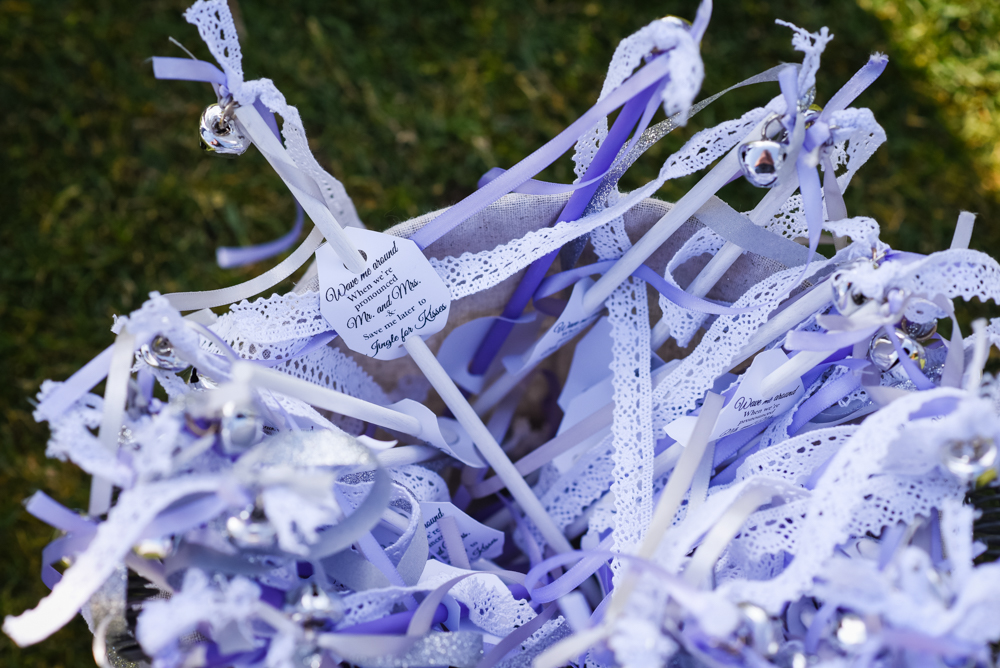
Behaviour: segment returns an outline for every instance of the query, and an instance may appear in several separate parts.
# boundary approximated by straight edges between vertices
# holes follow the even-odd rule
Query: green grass
[[[85,505],[87,481],[73,466],[45,459],[46,428],[32,422],[28,400],[44,378],[64,379],[110,342],[111,315],[136,309],[150,291],[202,290],[238,283],[264,267],[225,272],[214,266],[214,246],[266,241],[287,230],[293,212],[290,198],[259,154],[225,162],[198,152],[195,129],[200,111],[213,99],[207,85],[153,80],[147,56],[182,54],[166,40],[173,35],[202,58],[209,58],[194,29],[180,18],[186,2],[102,0],[1,1],[0,5],[1,199],[0,210],[0,357],[6,366],[0,409],[0,613],[18,614],[46,593],[38,578],[39,554],[53,532],[25,514],[19,502],[38,488],[77,508]],[[458,200],[493,166],[510,166],[560,131],[594,102],[617,41],[662,14],[693,15],[695,2],[620,0],[614,3],[409,1],[329,2],[295,0],[278,3],[243,0],[241,10],[246,77],[270,77],[301,112],[317,159],[346,184],[366,224],[377,229]],[[856,102],[873,110],[890,138],[856,179],[846,197],[850,212],[877,217],[887,241],[902,249],[927,252],[945,247],[960,208],[981,213],[973,247],[996,249],[1000,182],[997,108],[1000,9],[990,0],[949,4],[938,0],[861,0],[855,4],[735,0],[719,3],[703,47],[707,74],[703,91],[707,95],[779,62],[800,60],[777,17],[814,30],[826,24],[836,36],[823,60],[817,95],[821,104],[876,50],[888,52],[891,64],[879,82]],[[0,638],[0,664],[7,666],[90,666],[89,636],[80,618],[39,647],[21,650]],[[640,161],[625,180],[630,188],[651,178],[666,155],[697,129],[737,115],[775,95],[774,87],[760,86],[730,94]],[[733,205],[748,206],[760,193],[737,183],[726,192]],[[571,162],[565,157],[541,177],[570,180]],[[694,181],[688,178],[663,189],[659,196],[674,200]]]

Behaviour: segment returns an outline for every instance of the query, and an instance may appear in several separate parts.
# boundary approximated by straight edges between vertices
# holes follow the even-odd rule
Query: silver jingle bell
[[[848,316],[855,312],[870,299],[854,288],[854,283],[844,280],[838,280],[841,276],[835,275],[831,281],[831,285],[834,295],[834,303],[837,310],[841,315]]]
[[[175,546],[173,536],[166,536],[166,537],[142,539],[133,546],[133,551],[139,556],[145,559],[162,559],[173,554]]]
[[[292,607],[292,619],[298,623],[307,623],[312,621],[330,619],[338,622],[343,616],[343,606],[339,599],[331,596],[315,583],[310,583],[297,590],[294,590],[290,597],[290,603]]]
[[[229,517],[226,522],[226,529],[232,542],[239,547],[248,548],[270,548],[276,541],[276,530],[267,519],[262,510],[255,506],[249,506],[237,514]]]
[[[919,342],[923,342],[932,338],[937,331],[937,320],[932,320],[928,322],[920,323],[914,322],[907,319],[903,318],[901,322],[901,326],[908,336]]]
[[[241,155],[249,148],[250,142],[241,132],[231,116],[232,106],[236,103],[230,102],[225,109],[218,104],[212,104],[203,113],[200,121],[199,132],[202,149],[207,152],[228,157],[233,157]]]
[[[835,627],[834,634],[835,643],[845,650],[856,647],[865,643],[868,639],[868,628],[864,619],[855,613],[845,613],[840,615]]]
[[[810,111],[820,111],[823,110],[817,106],[819,105],[814,105],[816,94],[816,90],[815,86],[812,86],[800,96],[797,102],[797,112],[800,114],[805,114]]]
[[[777,181],[778,173],[785,159],[787,152],[787,147],[783,144],[771,139],[760,139],[741,144],[739,148],[739,165],[747,181],[756,187],[765,188],[773,187]]]
[[[796,640],[791,640],[784,643],[775,655],[770,658],[773,664],[779,668],[807,668],[809,662],[802,641]]]
[[[189,385],[194,385],[197,389],[208,390],[213,390],[218,388],[218,383],[210,377],[201,373],[195,368],[192,372],[191,378],[189,380]]]
[[[309,647],[301,648],[296,651],[296,657],[299,665],[303,668],[322,668],[324,664],[324,656],[323,652]],[[327,665],[335,665],[331,663]]]
[[[967,480],[976,479],[986,471],[995,465],[997,458],[997,446],[993,439],[977,437],[970,440],[952,440],[946,441],[942,449],[942,457],[945,467],[957,477]]]
[[[756,652],[765,657],[773,656],[779,649],[779,635],[775,628],[776,623],[766,611],[758,606],[744,601],[738,605],[744,617],[742,634],[745,638],[745,642],[754,648]]]
[[[143,344],[140,348],[140,354],[144,361],[150,366],[168,371],[179,371],[187,368],[190,365],[177,357],[169,340],[165,337],[161,335],[157,335],[147,344]]]
[[[892,341],[888,336],[883,334],[872,339],[869,349],[869,360],[882,371],[888,371],[899,362],[898,355]],[[903,352],[922,369],[926,366],[927,357],[923,346],[909,336],[894,328],[893,333]]]
[[[660,20],[668,24],[680,27],[686,30],[691,28],[692,25],[690,21],[681,17],[674,15],[668,15],[661,18]]]
[[[242,410],[233,402],[227,402],[222,409],[222,416],[220,422],[220,438],[222,449],[227,455],[239,454],[246,451],[263,437],[263,422],[254,412]]]

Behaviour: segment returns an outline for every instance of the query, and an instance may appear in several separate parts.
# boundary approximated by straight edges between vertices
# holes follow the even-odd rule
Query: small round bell
[[[222,416],[220,422],[220,439],[223,451],[229,455],[239,454],[246,451],[261,439],[263,435],[263,421],[254,413],[248,410],[243,410],[233,402],[227,402],[222,409]]]
[[[133,546],[133,551],[139,556],[145,559],[163,559],[172,554],[174,550],[174,541],[172,536],[165,537],[142,539]]]
[[[322,651],[311,648],[303,648],[296,651],[296,659],[302,668],[322,668],[324,661],[324,656]]]
[[[869,360],[882,371],[887,371],[896,365],[899,360],[894,344],[888,336],[883,334],[873,338],[869,348]],[[903,352],[922,369],[926,366],[927,357],[923,346],[903,332],[894,329],[893,332]]]
[[[823,109],[814,104],[816,95],[816,90],[815,86],[812,86],[801,95],[797,101],[797,113],[804,114],[816,107],[820,111]]]
[[[276,530],[267,519],[262,509],[256,506],[249,506],[237,514],[229,517],[226,522],[226,529],[232,542],[239,547],[248,548],[268,548],[274,544],[276,537]]]
[[[945,467],[956,476],[968,480],[976,478],[996,464],[997,456],[997,446],[993,439],[977,437],[969,440],[952,440],[946,441],[942,449],[942,457]]]
[[[811,127],[818,119],[824,109],[821,106],[811,103],[804,109],[800,109],[800,113],[804,114],[804,124],[806,128]],[[814,97],[815,93],[815,87],[812,90]]]
[[[777,141],[770,139],[760,139],[744,143],[739,148],[739,163],[745,177],[754,187],[767,188],[772,187],[776,184],[778,173],[785,159],[787,147]]]
[[[808,660],[805,652],[804,645],[800,640],[791,640],[784,643],[775,655],[770,658],[773,664],[779,668],[806,668],[808,664]]]
[[[868,628],[863,618],[856,614],[852,613],[845,613],[840,615],[835,627],[834,636],[836,642],[841,648],[846,650],[865,643],[868,639]]]
[[[179,371],[187,368],[189,365],[177,356],[169,340],[165,337],[161,335],[157,335],[147,344],[143,344],[140,348],[140,355],[146,363],[153,367],[162,369],[168,371]]]
[[[773,656],[779,649],[778,634],[775,627],[775,622],[765,610],[751,603],[743,602],[738,605],[744,616],[743,629],[743,634],[747,643],[753,647],[759,654],[765,657]]]
[[[838,311],[841,315],[848,316],[856,311],[868,301],[868,298],[855,288],[854,284],[848,281],[842,279],[841,275],[835,275],[831,281],[831,285],[834,295],[834,304]]]
[[[233,157],[241,155],[246,151],[250,144],[249,140],[242,134],[231,116],[232,107],[235,103],[231,102],[224,108],[217,104],[212,104],[204,111],[200,121],[199,133],[202,149],[207,152],[229,157]]]
[[[686,29],[689,29],[692,25],[690,21],[681,17],[673,15],[667,15],[660,19],[662,21],[669,24]]]
[[[195,386],[195,388],[205,390],[213,390],[218,388],[218,383],[210,377],[201,373],[195,368],[192,372],[191,376],[189,380],[189,385]]]
[[[915,340],[922,343],[932,338],[937,330],[937,320],[932,320],[927,322],[921,323],[914,322],[907,319],[903,318],[901,322],[901,327],[906,334]]]
[[[339,599],[332,597],[315,583],[310,583],[292,592],[289,600],[292,610],[292,620],[301,623],[308,623],[313,621],[331,619],[336,622],[343,617],[343,607]]]

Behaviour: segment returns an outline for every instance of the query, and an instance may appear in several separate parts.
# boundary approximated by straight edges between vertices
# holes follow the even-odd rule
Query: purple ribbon
[[[261,244],[244,247],[220,247],[216,249],[217,264],[223,268],[234,268],[273,257],[291,247],[301,234],[304,222],[304,211],[296,200],[296,216],[292,230],[275,240]],[[219,99],[225,98],[229,94],[226,75],[212,63],[191,59],[167,57],[152,57],[155,78],[165,80],[181,80],[205,82],[219,86]],[[260,100],[255,100],[253,105],[264,119],[274,135],[281,141],[281,135],[273,114],[263,104]]]
[[[898,359],[904,370],[917,389],[922,391],[932,389],[936,386],[925,376],[910,357],[906,354],[892,328],[884,325],[883,330],[887,337],[892,343]]]
[[[788,435],[794,435],[811,420],[845,396],[859,387],[861,383],[860,379],[855,373],[851,372],[831,382],[824,384],[816,393],[800,404],[793,417],[792,421],[787,430]]]
[[[534,587],[551,567],[545,568],[551,560],[546,560],[535,566],[526,575],[525,586],[528,590],[534,603],[549,603],[567,594],[575,589],[608,561],[609,557],[605,556],[613,543],[613,536],[609,535],[601,541],[595,550],[574,554],[575,558],[580,560],[565,573],[551,583],[535,588]]]
[[[346,634],[400,635],[405,634],[416,610],[411,610],[388,615],[382,618],[335,630],[335,633]],[[432,624],[444,622],[448,617],[448,608],[443,604],[439,604],[432,619]]]
[[[557,222],[576,220],[582,215],[601,182],[611,169],[615,159],[638,120],[640,124],[634,135],[636,139],[645,128],[659,104],[662,87],[666,81],[664,77],[658,82],[638,91],[625,105],[591,163],[581,182],[570,187],[574,192],[558,217]],[[478,348],[470,366],[470,373],[477,375],[484,374],[514,327],[509,321],[520,317],[538,286],[545,276],[558,254],[557,249],[533,262],[528,268],[508,302],[500,319],[494,321]],[[478,192],[506,176],[510,172],[505,172],[484,185]],[[631,79],[620,86],[618,91],[630,84]]]

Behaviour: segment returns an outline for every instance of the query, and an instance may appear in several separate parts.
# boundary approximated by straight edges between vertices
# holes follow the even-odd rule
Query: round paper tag
[[[377,232],[355,228],[345,228],[346,234],[365,257],[365,270],[359,274],[351,273],[326,243],[316,251],[320,286],[321,312],[351,350],[379,359],[395,359],[405,354],[401,346],[409,336],[417,335],[425,338],[443,329],[447,321],[451,298],[450,291],[414,242]]]

